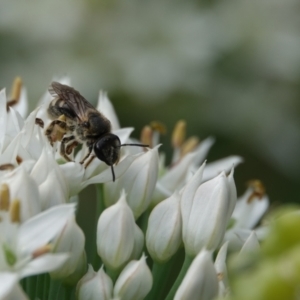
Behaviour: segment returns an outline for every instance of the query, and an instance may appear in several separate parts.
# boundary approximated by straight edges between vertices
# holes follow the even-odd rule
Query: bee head
[[[113,165],[119,161],[120,155],[120,150],[121,144],[120,139],[116,135],[109,133],[100,138],[94,145],[94,152],[97,157],[102,161],[103,161],[112,168],[113,180],[114,182],[114,176]]]

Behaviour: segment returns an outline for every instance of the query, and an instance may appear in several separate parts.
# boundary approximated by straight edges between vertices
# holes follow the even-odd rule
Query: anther
[[[180,154],[181,157],[185,156],[188,153],[193,151],[199,144],[199,138],[195,136],[193,136],[189,138],[182,144]]]
[[[142,128],[140,139],[142,144],[145,144],[150,146],[148,147],[153,147],[152,143],[153,133],[153,132],[150,126],[146,125],[148,126],[144,126],[143,130]]]
[[[10,218],[12,223],[20,223],[20,201],[18,199],[14,199],[16,200],[13,200],[10,206],[9,212],[10,214]]]
[[[252,192],[247,201],[247,203],[251,203],[255,198],[262,199],[266,192],[265,186],[263,184],[260,180],[255,179],[247,182],[247,186],[252,188]]]
[[[179,120],[176,124],[172,134],[172,146],[175,148],[180,148],[183,143],[185,139],[186,133],[186,122],[183,120]]]
[[[0,187],[0,210],[4,211],[8,211],[9,210],[10,202],[10,197],[9,188],[7,184],[3,183]]]

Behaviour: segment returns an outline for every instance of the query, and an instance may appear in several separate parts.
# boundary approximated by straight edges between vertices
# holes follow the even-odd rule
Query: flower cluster
[[[226,265],[227,251],[248,251],[259,247],[259,241],[267,234],[267,227],[254,228],[268,208],[269,201],[261,181],[252,181],[244,195],[238,199],[234,179],[234,169],[243,159],[238,156],[231,156],[212,163],[206,163],[205,158],[215,139],[210,137],[199,143],[196,137],[185,138],[185,121],[181,120],[176,124],[172,137],[173,155],[169,167],[165,163],[165,155],[159,151],[159,135],[164,132],[164,125],[155,121],[141,131],[141,142],[151,147],[122,147],[120,160],[115,167],[116,179],[113,183],[110,167],[96,158],[85,168],[80,162],[87,152],[86,144],[70,154],[73,161],[67,162],[59,155],[59,140],[51,146],[44,133],[51,121],[46,111],[52,99],[48,92],[43,96],[38,106],[27,118],[27,104],[26,93],[19,78],[15,81],[11,97],[7,97],[4,89],[0,93],[0,293],[0,299],[80,299],[213,299],[218,296],[224,297],[230,293]],[[87,220],[92,223],[95,234],[91,237],[77,224],[76,219],[81,206],[76,206],[79,191],[92,184],[96,185],[98,193],[95,209],[88,210]],[[133,128],[121,128],[113,107],[106,95],[100,92],[97,108],[112,122],[112,132],[118,136],[123,144],[135,140],[129,137]],[[44,127],[38,126],[36,119],[43,121]],[[69,85],[69,79],[65,78],[60,81]]]

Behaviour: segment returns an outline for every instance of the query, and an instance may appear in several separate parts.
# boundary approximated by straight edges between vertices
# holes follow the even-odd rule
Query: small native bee
[[[52,121],[45,131],[45,133],[52,146],[55,141],[61,141],[60,150],[60,154],[68,161],[73,161],[69,156],[78,144],[86,144],[88,148],[88,152],[85,157],[81,160],[81,164],[85,163],[86,168],[95,157],[106,163],[107,165],[111,166],[113,181],[115,181],[115,175],[113,165],[118,163],[120,156],[120,147],[129,145],[133,146],[148,147],[148,145],[136,144],[121,144],[119,137],[111,133],[111,125],[110,121],[91,105],[80,93],[70,86],[64,85],[57,82],[52,82],[49,88],[50,94],[55,97],[50,103],[47,111],[49,116]],[[41,119],[36,119],[36,124],[43,127],[44,123]]]

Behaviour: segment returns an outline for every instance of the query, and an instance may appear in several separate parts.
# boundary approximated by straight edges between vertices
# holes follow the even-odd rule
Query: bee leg
[[[35,119],[35,124],[41,126],[39,127],[44,128],[44,123],[42,119],[38,118]]]
[[[61,156],[62,156],[68,161],[72,161],[72,159],[67,155],[66,150],[66,143],[67,143],[75,139],[76,138],[72,135],[73,136],[64,137],[61,141],[60,152]]]
[[[71,144],[67,145],[66,150],[67,151],[65,151],[67,155],[70,155],[75,147],[79,144],[78,143],[77,141],[73,141]]]
[[[52,147],[54,145],[52,144],[58,140],[61,140],[66,131],[67,127],[67,126],[66,122],[62,121],[57,119],[57,120],[52,121],[46,130],[45,133]],[[58,126],[58,130],[55,130],[55,127]]]
[[[88,166],[93,160],[93,159],[97,156],[93,155],[91,156],[90,156],[89,160],[87,162],[84,166],[84,168],[87,168]]]
[[[90,155],[92,151],[93,147],[93,144],[89,144],[88,147],[88,152],[84,158],[80,161],[80,164],[83,164]]]

